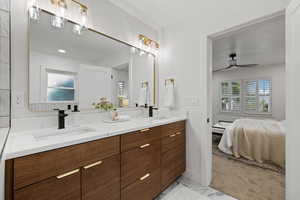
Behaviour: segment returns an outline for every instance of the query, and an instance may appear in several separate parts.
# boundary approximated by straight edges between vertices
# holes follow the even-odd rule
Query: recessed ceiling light
[[[66,52],[66,50],[62,49],[58,49],[58,52],[61,53],[65,54]]]

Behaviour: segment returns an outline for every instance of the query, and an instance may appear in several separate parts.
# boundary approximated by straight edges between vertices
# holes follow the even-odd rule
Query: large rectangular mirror
[[[31,21],[29,27],[30,57],[29,67],[30,75],[29,89],[30,91],[29,100],[30,104],[78,104],[81,109],[93,109],[92,102],[99,102],[100,98],[106,98],[117,107],[131,107],[137,104],[141,106],[144,104],[151,105],[155,105],[155,74],[155,57],[151,54],[141,53],[137,50],[123,42],[111,38],[90,29],[84,31],[79,34],[74,32],[74,23],[69,21],[65,23],[63,28],[57,28],[51,25],[51,21],[52,15],[43,11],[38,22]]]

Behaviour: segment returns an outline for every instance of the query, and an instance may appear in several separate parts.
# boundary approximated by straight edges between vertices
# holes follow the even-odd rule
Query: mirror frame
[[[153,89],[152,87],[153,93],[153,106],[158,107],[158,93],[157,87],[158,83],[157,74],[158,70],[157,69],[157,55],[153,54],[153,53],[146,50],[142,49],[127,42],[121,40],[109,35],[96,30],[90,27],[88,27],[86,31],[91,31],[107,38],[123,44],[126,45],[131,48],[132,47],[138,50],[141,50],[147,53],[152,55],[154,60],[153,79]],[[78,103],[43,103],[45,102],[37,103],[30,103],[30,73],[28,73],[28,101],[29,110],[32,112],[49,112],[56,108],[63,109],[64,109],[69,105],[74,105]],[[29,16],[29,13],[27,12],[28,21],[27,26],[28,40],[28,72],[30,71],[30,26],[31,20]],[[54,13],[44,9],[40,8],[40,12],[45,12],[45,13],[53,16],[55,15]],[[132,107],[128,106],[130,107],[118,108],[116,109],[123,110],[129,110],[136,109],[136,107]],[[70,19],[66,18],[65,17],[66,22],[69,22],[73,24],[77,24],[76,22]]]

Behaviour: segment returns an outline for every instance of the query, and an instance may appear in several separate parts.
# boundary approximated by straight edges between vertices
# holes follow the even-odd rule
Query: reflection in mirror
[[[132,52],[132,47],[126,44],[110,38],[91,30],[86,30],[80,35],[73,33],[73,22],[67,22],[63,28],[57,28],[52,26],[50,22],[51,15],[43,11],[38,22],[30,21],[30,79],[29,83],[30,91],[30,104],[79,104],[80,109],[93,109],[92,102],[99,102],[100,98],[105,98],[111,102],[117,107],[129,107],[137,104],[142,105],[154,105],[154,63],[155,58],[151,55],[145,54],[140,54],[137,50]]]

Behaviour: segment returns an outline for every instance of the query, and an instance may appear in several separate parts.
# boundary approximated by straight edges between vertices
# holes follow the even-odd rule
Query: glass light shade
[[[28,11],[29,13],[30,19],[37,21],[39,20],[40,14],[40,9],[36,6],[31,6]]]
[[[64,26],[64,18],[62,17],[56,16],[52,16],[51,19],[51,25],[56,28],[63,28]]]
[[[73,29],[73,33],[78,34],[76,35],[81,35],[83,30],[83,27],[82,26],[78,24],[74,24]]]

